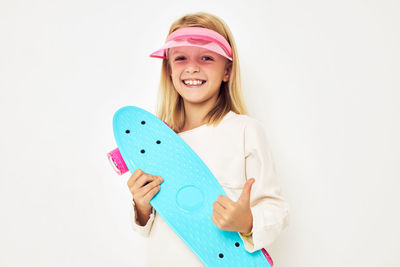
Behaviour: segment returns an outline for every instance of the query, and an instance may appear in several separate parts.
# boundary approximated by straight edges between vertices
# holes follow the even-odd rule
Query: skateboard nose
[[[204,200],[204,194],[200,189],[193,185],[186,185],[188,186],[184,186],[179,189],[176,195],[176,201],[178,206],[183,209],[187,211],[193,211],[197,210],[203,206]]]

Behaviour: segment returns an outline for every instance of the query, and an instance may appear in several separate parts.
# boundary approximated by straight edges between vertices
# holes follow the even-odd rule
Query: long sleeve
[[[255,119],[250,119],[246,125],[244,131],[245,168],[246,179],[255,178],[255,182],[252,187],[250,201],[251,210],[253,215],[253,222],[252,237],[246,238],[240,235],[248,252],[253,252],[269,245],[276,239],[281,232],[288,224],[289,205],[284,199],[281,193],[280,181],[276,172],[274,163],[268,141],[261,123]]]
[[[152,210],[152,212],[148,221],[145,226],[140,226],[138,221],[137,220],[137,212],[135,207],[135,203],[132,199],[132,206],[130,210],[131,224],[133,230],[137,232],[141,235],[145,237],[148,237],[150,233],[154,220],[155,215],[155,211],[153,207]]]

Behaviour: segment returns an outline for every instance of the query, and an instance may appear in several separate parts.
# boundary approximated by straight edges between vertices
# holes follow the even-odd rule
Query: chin
[[[187,94],[180,94],[183,99],[185,102],[194,103],[201,103],[207,100],[208,98],[203,95],[192,95],[185,93]]]
[[[188,98],[184,98],[184,102],[186,102],[192,104],[200,104],[206,102],[206,100],[204,99],[200,99]]]

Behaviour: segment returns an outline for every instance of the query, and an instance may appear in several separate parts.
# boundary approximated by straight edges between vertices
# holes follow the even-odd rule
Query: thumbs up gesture
[[[232,201],[231,199],[226,196],[222,195],[218,196],[216,201],[213,204],[213,214],[211,218],[215,225],[222,230],[242,232],[243,233],[247,233],[251,231],[253,226],[253,218],[252,213],[250,207],[250,194],[252,186],[256,179],[252,178],[247,180],[245,184],[242,192],[237,202]]]

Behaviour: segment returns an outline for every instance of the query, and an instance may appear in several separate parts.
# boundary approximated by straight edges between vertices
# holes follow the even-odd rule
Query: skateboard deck
[[[186,142],[161,120],[151,113],[135,106],[126,106],[116,112],[113,119],[113,128],[115,139],[124,162],[131,173],[138,168],[147,173],[154,175],[160,175],[164,180],[158,193],[151,199],[150,203],[156,211],[206,266],[271,266],[265,249],[250,253],[246,251],[238,232],[220,230],[211,220],[213,205],[219,195],[227,195],[207,166],[189,146]]]

